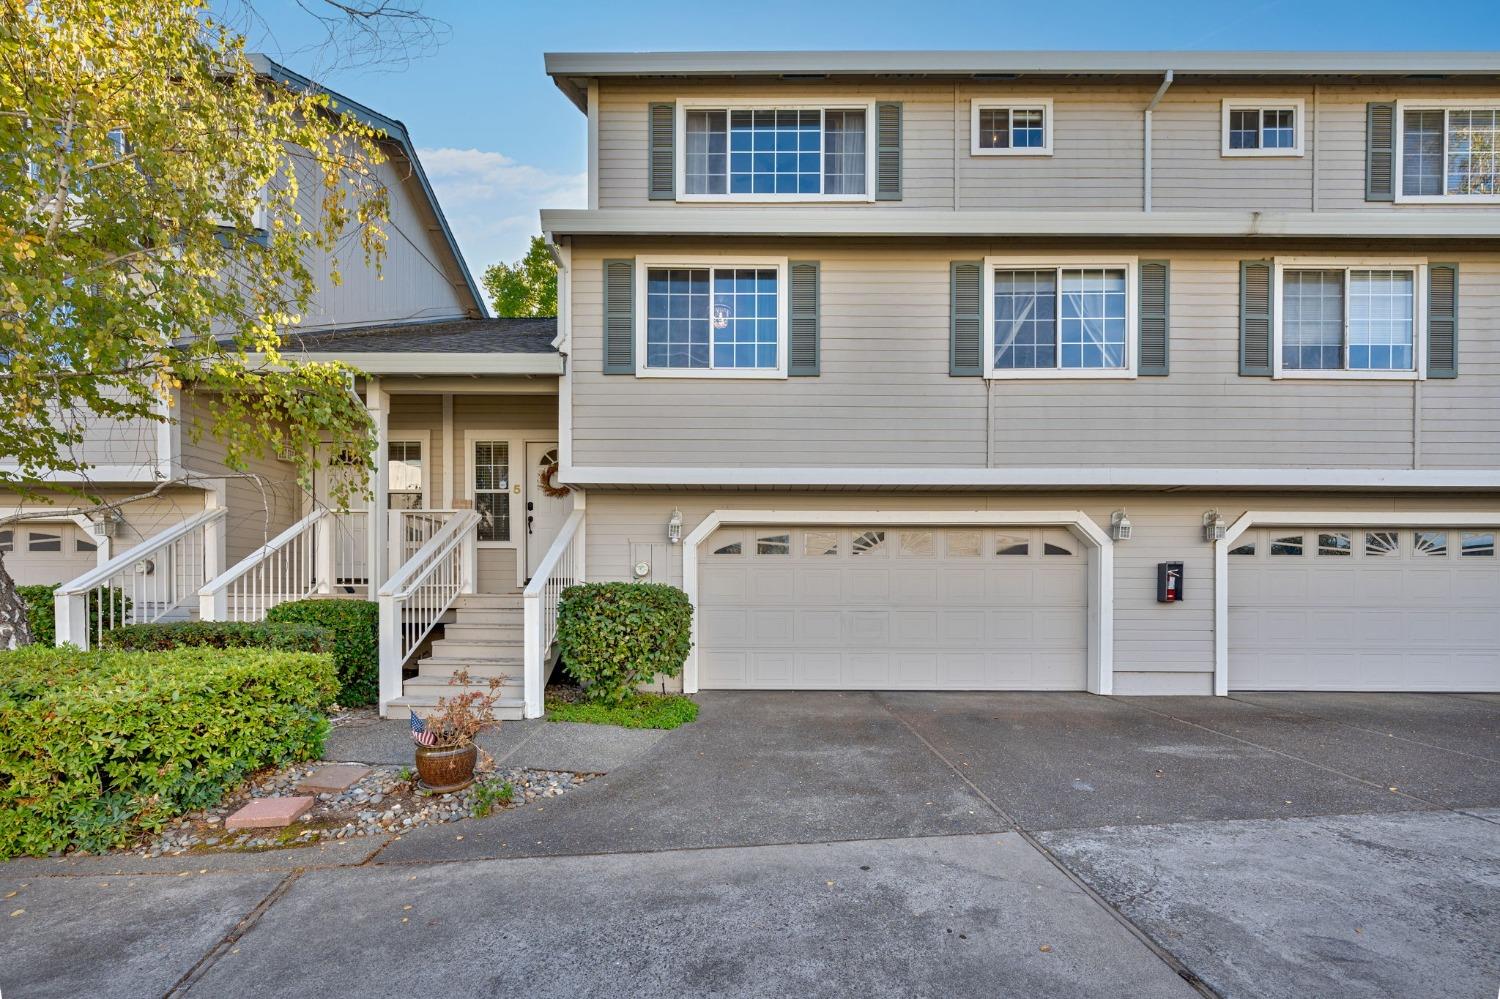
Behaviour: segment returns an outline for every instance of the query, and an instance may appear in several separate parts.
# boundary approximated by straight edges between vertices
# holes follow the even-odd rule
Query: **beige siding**
[[[1201,540],[1203,511],[1215,507],[1230,523],[1248,509],[1328,511],[1328,525],[1336,524],[1338,513],[1381,510],[1495,510],[1495,502],[1484,497],[1454,496],[1399,497],[1314,494],[1196,494],[1168,496],[1157,494],[1012,494],[648,493],[608,493],[595,490],[588,495],[586,564],[590,580],[621,581],[632,579],[632,564],[644,557],[653,565],[650,580],[682,586],[682,549],[664,544],[665,523],[674,507],[683,511],[685,536],[714,509],[894,511],[898,510],[1082,510],[1098,524],[1107,527],[1112,509],[1126,508],[1134,526],[1132,541],[1115,544],[1115,680],[1117,693],[1211,694],[1213,663],[1213,546]],[[1160,604],[1155,601],[1156,562],[1184,561],[1186,598],[1178,604]]]
[[[1041,209],[1126,210],[1143,208],[1143,114],[1160,80],[1154,78],[1116,82],[1023,79],[1014,82],[837,80],[778,84],[690,80],[606,81],[601,82],[598,171],[600,208],[670,208],[673,203],[646,199],[646,115],[649,102],[720,97],[765,100],[898,100],[904,102],[904,200],[862,205],[867,209],[896,210],[913,207],[962,210]],[[1500,88],[1492,84],[1406,80],[1398,89],[1386,83],[1260,83],[1229,79],[1177,81],[1153,114],[1153,200],[1155,211],[1204,209],[1303,210],[1321,209],[1424,210],[1432,207],[1364,201],[1366,102],[1399,99],[1500,100]],[[1299,157],[1222,157],[1221,101],[1290,97],[1304,100],[1304,154]],[[1041,97],[1055,101],[1052,156],[971,156],[971,102],[1023,100]]]
[[[1171,269],[1171,376],[1128,380],[995,381],[948,376],[949,261],[1019,251],[1010,246],[882,244],[852,240],[817,244],[745,243],[745,253],[780,254],[822,261],[822,375],[784,380],[654,379],[602,375],[600,259],[661,250],[635,245],[578,246],[574,253],[573,408],[574,464],[588,466],[985,467],[987,424],[993,438],[989,463],[996,467],[1075,466],[1398,468],[1497,467],[1500,463],[1500,345],[1493,331],[1500,314],[1500,256],[1434,252],[1434,259],[1461,261],[1461,377],[1453,381],[1278,381],[1238,376],[1239,260],[1267,254],[1262,246],[1246,252],[1133,248],[1142,258],[1169,258]],[[673,251],[726,253],[725,246],[673,245]],[[1421,434],[1414,434],[1414,393],[1421,393]],[[1048,250],[1024,251],[1045,261]]]

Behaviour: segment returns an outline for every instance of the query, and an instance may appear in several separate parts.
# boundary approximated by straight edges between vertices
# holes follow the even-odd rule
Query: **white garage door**
[[[1078,690],[1086,688],[1086,559],[1082,544],[1064,529],[891,528],[736,528],[717,531],[700,549],[699,685],[703,688],[829,689]]]
[[[1500,558],[1496,557],[1495,534],[1490,530],[1309,527],[1250,530],[1230,551],[1230,688],[1243,690],[1500,691]]]
[[[89,534],[70,522],[13,523],[0,530],[0,551],[4,554],[5,565],[17,585],[41,585],[67,582],[97,567],[97,545]]]

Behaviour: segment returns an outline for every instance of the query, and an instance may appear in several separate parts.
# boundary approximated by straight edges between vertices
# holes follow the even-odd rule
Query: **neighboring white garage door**
[[[720,529],[700,549],[699,687],[703,688],[828,689],[1081,690],[1086,688],[1086,558],[1083,544],[1064,529],[1025,529],[772,527]]]
[[[37,585],[67,582],[97,567],[97,546],[90,535],[71,522],[14,523],[0,530],[0,552],[4,553],[5,565],[17,585]]]
[[[1500,691],[1500,565],[1492,530],[1309,527],[1252,529],[1241,537],[1230,550],[1230,616],[1229,687],[1242,690]]]

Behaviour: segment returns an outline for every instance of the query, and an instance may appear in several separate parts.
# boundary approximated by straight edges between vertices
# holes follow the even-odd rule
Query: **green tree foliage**
[[[513,264],[495,263],[486,268],[481,281],[485,291],[492,301],[496,314],[503,317],[520,317],[557,316],[557,268],[542,236],[533,236],[527,255]]]

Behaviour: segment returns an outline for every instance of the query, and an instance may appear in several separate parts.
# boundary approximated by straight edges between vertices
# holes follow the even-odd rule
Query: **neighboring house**
[[[559,479],[588,496],[577,538],[589,579],[643,579],[685,587],[697,611],[685,689],[1085,690],[1120,694],[1219,694],[1238,689],[1500,691],[1500,55],[1489,53],[674,52],[549,54],[547,71],[588,120],[589,208],[541,213],[562,264]]]

